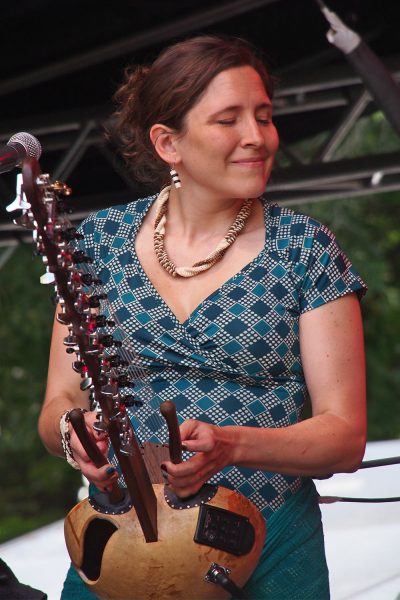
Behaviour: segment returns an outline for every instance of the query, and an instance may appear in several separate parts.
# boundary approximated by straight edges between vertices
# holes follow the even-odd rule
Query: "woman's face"
[[[276,129],[272,121],[272,105],[259,74],[251,66],[244,66],[223,71],[212,80],[200,100],[186,115],[184,134],[176,139],[175,146],[178,152],[176,167],[182,181],[182,189],[193,192],[198,196],[205,194],[217,198],[254,198],[263,193],[272,168],[279,141]]]

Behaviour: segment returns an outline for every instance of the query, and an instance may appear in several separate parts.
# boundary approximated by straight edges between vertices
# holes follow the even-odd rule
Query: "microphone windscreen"
[[[37,160],[40,158],[42,151],[41,145],[37,138],[30,134],[25,132],[20,132],[13,135],[8,141],[7,145],[14,146],[18,144],[24,148],[26,155],[31,157]],[[18,152],[18,147],[16,149]]]

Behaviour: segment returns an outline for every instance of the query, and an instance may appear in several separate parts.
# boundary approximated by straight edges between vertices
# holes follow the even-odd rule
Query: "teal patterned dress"
[[[159,404],[165,400],[172,400],[176,405],[179,420],[194,419],[220,426],[237,425],[252,427],[286,427],[299,421],[308,395],[302,368],[299,341],[299,318],[301,314],[354,291],[361,297],[366,288],[330,231],[314,219],[266,202],[264,206],[266,236],[264,248],[252,261],[199,304],[184,323],[180,323],[146,276],[135,253],[135,236],[145,215],[156,196],[152,196],[126,205],[116,206],[88,217],[81,226],[86,254],[90,255],[108,296],[109,310],[133,345],[153,392],[143,406],[128,409],[139,440],[165,443],[168,437],[164,421],[159,414]],[[255,503],[266,519],[268,532],[262,560],[247,586],[250,600],[269,598],[278,600],[324,600],[330,597],[317,493],[310,479],[229,465],[210,481],[237,490]],[[94,598],[71,591],[64,599]],[[72,582],[70,574],[63,594]]]

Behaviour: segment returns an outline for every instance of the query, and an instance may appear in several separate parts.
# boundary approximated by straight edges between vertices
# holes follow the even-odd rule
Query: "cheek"
[[[279,147],[279,136],[275,126],[271,126],[274,128],[270,130],[270,131],[266,141],[267,146],[270,150],[271,152],[276,153]]]
[[[228,129],[221,134],[221,133],[210,136],[209,140],[209,144],[207,146],[207,151],[209,156],[212,155],[216,158],[218,158],[222,161],[227,160],[236,150],[240,142],[238,137],[233,130],[228,130]]]
[[[192,162],[195,162],[207,160],[207,157],[215,152],[215,144],[212,136],[197,135],[192,133],[191,135],[186,138],[180,149],[183,157]]]

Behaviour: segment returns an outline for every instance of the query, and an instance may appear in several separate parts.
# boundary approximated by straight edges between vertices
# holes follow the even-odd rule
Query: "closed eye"
[[[257,118],[257,121],[262,125],[267,125],[271,123],[271,119],[265,118]]]
[[[233,125],[236,123],[236,119],[223,119],[216,122],[219,124],[229,126],[229,125]],[[257,122],[261,124],[262,125],[267,125],[271,123],[271,119],[267,118],[257,118]]]
[[[221,119],[223,120],[218,120],[217,122],[222,125],[231,125],[235,124],[236,120],[237,119]]]

